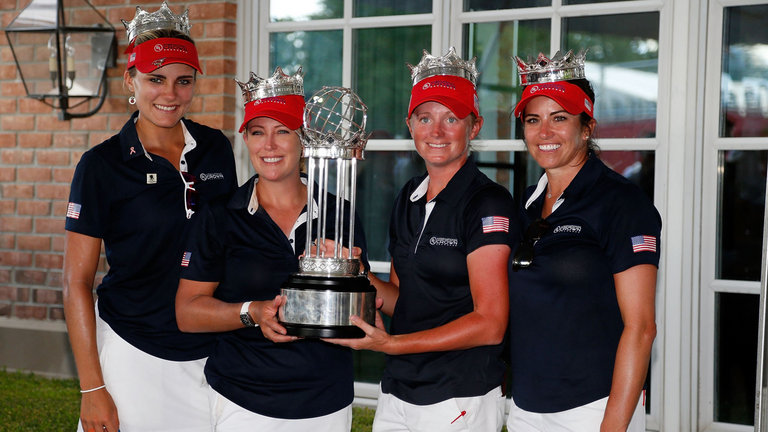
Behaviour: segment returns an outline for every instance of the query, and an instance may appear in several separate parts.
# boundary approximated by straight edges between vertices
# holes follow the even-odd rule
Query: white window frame
[[[715,294],[720,293],[735,293],[760,295],[760,281],[743,281],[716,279],[715,274],[718,247],[717,232],[720,206],[719,201],[719,187],[720,183],[719,156],[722,150],[745,150],[749,151],[768,150],[768,139],[763,137],[719,137],[720,115],[724,8],[731,7],[762,5],[768,4],[765,0],[710,0],[708,10],[708,27],[706,49],[706,88],[713,90],[706,93],[703,130],[704,132],[702,214],[702,226],[712,228],[702,231],[701,245],[700,298],[700,320],[699,379],[698,420],[700,430],[708,432],[732,431],[737,432],[753,431],[755,427],[714,422],[714,382],[715,366],[714,362],[715,336]]]

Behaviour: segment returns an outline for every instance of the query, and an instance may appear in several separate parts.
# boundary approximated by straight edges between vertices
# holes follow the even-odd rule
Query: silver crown
[[[477,57],[474,57],[470,60],[464,60],[456,54],[454,47],[450,47],[447,53],[440,57],[433,56],[424,49],[421,61],[415,66],[407,64],[411,71],[412,80],[414,85],[425,78],[438,75],[452,75],[464,78],[476,85],[478,73],[475,63]]]
[[[126,29],[129,43],[131,43],[135,40],[136,36],[147,31],[162,29],[167,29],[176,30],[188,36],[190,35],[189,9],[185,10],[183,14],[177,15],[170,10],[166,1],[163,1],[161,7],[155,12],[150,13],[137,6],[135,15],[132,21],[121,20]]]
[[[537,58],[534,62],[529,58],[527,62],[516,56],[514,58],[517,64],[520,81],[521,86],[559,81],[571,80],[585,78],[585,71],[584,67],[586,54],[588,50],[583,49],[574,55],[572,49],[564,54],[559,50],[551,59],[546,57],[543,53],[539,53]]]
[[[236,79],[235,80],[240,87],[243,95],[244,104],[267,97],[271,97],[289,95],[297,95],[304,96],[302,67],[299,67],[297,71],[292,75],[288,75],[283,72],[282,68],[278,66],[271,77],[266,79],[258,77],[254,72],[250,72],[250,80],[246,82],[242,82]]]

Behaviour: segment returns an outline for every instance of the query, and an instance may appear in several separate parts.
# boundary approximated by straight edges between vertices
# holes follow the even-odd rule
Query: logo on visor
[[[152,63],[153,66],[157,67],[161,67],[163,64],[166,58],[163,58],[155,60]]]
[[[258,105],[264,103],[275,103],[285,105],[287,105],[287,101],[283,98],[279,97],[269,97],[265,98],[254,101],[253,105]]]
[[[586,97],[584,100],[584,104],[588,112],[591,112],[592,110],[592,105],[588,99]]]
[[[555,84],[553,83],[551,84],[545,84],[533,86],[530,90],[530,93],[535,93],[539,91],[550,90],[558,91],[562,93],[565,93],[566,91],[565,87],[559,84]]]
[[[163,51],[175,51],[179,52],[188,53],[189,52],[186,46],[180,44],[176,44],[170,43],[163,44],[157,43],[159,44],[155,44],[153,48],[155,52],[159,53]]]
[[[446,88],[452,90],[456,90],[456,88],[454,84],[448,81],[442,80],[434,80],[436,81],[425,83],[422,88],[424,91],[433,87],[437,87]]]

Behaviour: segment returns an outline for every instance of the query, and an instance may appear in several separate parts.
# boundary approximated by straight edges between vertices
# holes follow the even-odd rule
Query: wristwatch
[[[247,327],[258,327],[258,325],[252,318],[248,311],[251,301],[247,301],[249,302],[244,302],[241,308],[240,313],[240,319],[243,324]]]

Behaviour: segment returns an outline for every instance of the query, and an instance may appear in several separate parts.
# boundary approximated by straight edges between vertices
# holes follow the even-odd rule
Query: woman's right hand
[[[118,432],[119,428],[119,422],[117,409],[111,396],[107,390],[104,388],[91,392],[82,394],[81,400],[80,419],[84,432]]]
[[[286,296],[277,295],[273,300],[261,301],[253,301],[249,307],[249,312],[251,316],[255,317],[260,329],[266,338],[276,343],[289,342],[297,340],[297,336],[288,336],[286,330],[278,321],[278,313],[279,309],[286,301]]]

